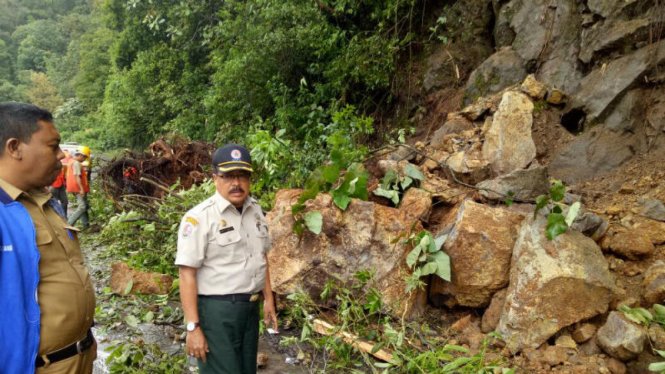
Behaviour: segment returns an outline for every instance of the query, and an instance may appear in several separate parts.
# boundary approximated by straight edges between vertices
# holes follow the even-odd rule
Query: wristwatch
[[[200,323],[198,322],[188,322],[186,325],[186,330],[189,332],[193,332],[196,328],[200,326]]]

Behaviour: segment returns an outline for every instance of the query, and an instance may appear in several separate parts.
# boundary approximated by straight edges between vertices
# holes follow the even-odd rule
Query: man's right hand
[[[206,341],[203,333],[200,327],[197,327],[193,332],[187,332],[186,340],[187,354],[198,359],[200,359],[204,362],[206,362],[206,354],[210,351]]]

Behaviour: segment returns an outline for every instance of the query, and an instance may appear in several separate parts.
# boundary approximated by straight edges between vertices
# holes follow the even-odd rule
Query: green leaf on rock
[[[411,268],[417,263],[419,257],[422,250],[422,248],[418,245],[413,248],[408,255],[407,254],[406,261],[407,265]]]
[[[317,235],[321,233],[322,227],[323,222],[321,213],[317,211],[313,211],[307,213],[304,218],[305,224],[309,230]]]
[[[573,223],[577,217],[578,216],[581,205],[581,203],[579,202],[575,202],[570,208],[565,220],[568,227],[572,226]]]
[[[421,270],[421,275],[427,275],[434,274],[437,270],[437,263],[435,262],[429,262],[423,266]]]
[[[377,187],[373,192],[375,195],[385,197],[391,199],[392,203],[397,206],[399,203],[399,195],[397,191],[390,189],[392,190],[386,190],[381,187]]]
[[[536,198],[536,207],[534,213],[534,220],[536,217],[538,212],[543,208],[549,203],[549,196],[545,195],[541,195]]]
[[[441,278],[450,282],[451,278],[451,274],[450,257],[446,253],[441,251],[438,251],[430,255],[430,260],[433,260],[437,265],[437,270],[435,274]]]
[[[565,187],[562,183],[561,181],[557,181],[550,189],[549,193],[553,201],[558,202],[562,200],[563,200],[565,193]]]
[[[567,226],[565,221],[565,217],[559,213],[550,213],[548,217],[546,232],[547,236],[549,240],[553,240],[557,236],[563,233],[567,230]]]
[[[342,210],[346,210],[347,207],[351,200],[351,198],[345,193],[338,190],[334,190],[332,194],[333,200],[335,204],[336,205]]]
[[[413,164],[409,163],[409,164],[405,165],[404,170],[405,174],[409,177],[416,180],[423,181],[425,178],[422,172],[415,166]]]

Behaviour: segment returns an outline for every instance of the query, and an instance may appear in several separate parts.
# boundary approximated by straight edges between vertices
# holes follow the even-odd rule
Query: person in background
[[[0,374],[91,374],[96,355],[96,343],[91,330],[95,309],[95,295],[89,272],[84,264],[76,229],[66,222],[60,204],[45,190],[61,173],[64,155],[59,146],[60,138],[49,112],[29,104],[13,103],[0,103],[0,237],[2,248],[0,252],[0,307],[2,311],[0,319]]]
[[[71,157],[68,152],[64,151],[65,157],[63,161],[63,166],[60,173],[54,183],[49,187],[49,191],[60,203],[63,209],[66,218],[68,207],[68,198],[66,188],[66,183],[65,176],[66,166],[69,161]]]
[[[268,227],[259,204],[249,196],[252,169],[250,153],[243,147],[236,144],[228,144],[218,149],[213,156],[214,182],[218,192],[186,213],[181,222],[178,235],[176,263],[179,267],[181,300],[187,323],[186,352],[199,360],[199,374],[255,374],[257,369],[258,334],[259,328],[259,292],[264,296],[263,310],[265,324],[277,330],[277,322],[266,253],[270,250]]]
[[[72,159],[68,164],[66,182],[68,193],[72,193],[76,195],[77,208],[69,219],[69,224],[73,226],[80,218],[82,222],[82,229],[85,230],[89,228],[89,221],[88,210],[89,206],[87,193],[88,194],[90,190],[86,171],[81,164],[88,156],[84,153],[76,150]]]

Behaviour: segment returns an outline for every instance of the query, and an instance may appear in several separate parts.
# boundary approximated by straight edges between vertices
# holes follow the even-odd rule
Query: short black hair
[[[41,129],[38,121],[53,122],[53,118],[50,112],[46,110],[30,104],[10,102],[0,103],[0,157],[4,152],[6,141],[12,138],[16,138],[25,143],[29,142],[33,134]]]

